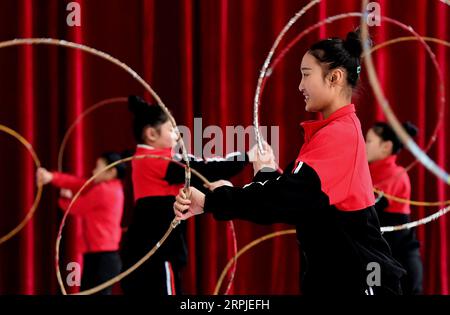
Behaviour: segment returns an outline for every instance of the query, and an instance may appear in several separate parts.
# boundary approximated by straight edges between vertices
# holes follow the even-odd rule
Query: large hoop
[[[10,239],[22,230],[25,225],[30,221],[34,214],[39,204],[42,194],[43,187],[41,183],[37,183],[37,191],[32,205],[30,209],[27,213],[23,220],[14,228],[3,236],[0,237],[0,245]],[[0,124],[0,130],[8,134],[19,141],[28,151],[33,159],[37,169],[41,166],[40,161],[33,148],[31,144],[23,137],[18,133],[10,128],[4,125]]]

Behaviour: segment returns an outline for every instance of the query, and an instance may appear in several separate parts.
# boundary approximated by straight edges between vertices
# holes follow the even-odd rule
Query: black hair
[[[345,40],[335,37],[319,41],[311,46],[308,52],[313,56],[321,63],[325,64],[327,68],[324,75],[327,75],[331,69],[342,68],[346,70],[348,83],[353,89],[357,86],[360,70],[361,72],[361,55],[363,50],[360,35],[359,29],[348,33]]]
[[[403,147],[402,143],[390,125],[385,122],[377,122],[372,126],[372,130],[384,141],[391,141],[393,144],[392,150],[392,154],[398,154]],[[402,125],[406,131],[411,137],[415,137],[418,132],[418,128],[411,122],[408,121],[402,124]]]
[[[108,165],[117,161],[125,157],[127,157],[115,152],[106,152],[102,154],[101,154],[100,158],[105,160],[106,164]],[[122,180],[125,176],[126,172],[126,168],[125,163],[120,163],[114,166],[117,171],[117,178]]]
[[[128,106],[129,110],[133,115],[133,133],[135,140],[139,143],[143,143],[143,132],[146,127],[152,127],[158,129],[162,124],[166,123],[169,119],[168,115],[163,111],[161,107],[157,105],[153,105],[148,103],[140,97],[132,95],[128,97]]]

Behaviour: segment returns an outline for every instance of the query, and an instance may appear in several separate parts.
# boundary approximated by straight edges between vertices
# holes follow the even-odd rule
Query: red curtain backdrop
[[[0,4],[0,40],[28,37],[51,37],[82,43],[106,52],[131,66],[153,87],[172,111],[178,123],[193,128],[194,117],[202,117],[203,126],[251,126],[253,97],[260,68],[274,40],[290,17],[308,2],[304,0],[185,0],[94,1],[77,0],[81,7],[81,27],[69,27],[66,23],[68,0],[2,0]],[[137,94],[147,96],[142,87],[121,69],[96,57],[71,49],[43,46],[23,46],[0,49],[0,122],[18,131],[32,144],[45,167],[56,170],[58,150],[66,129],[84,110],[103,99]],[[0,294],[58,294],[54,267],[55,241],[61,214],[57,207],[57,190],[46,186],[41,203],[32,221],[15,237],[0,247]],[[416,42],[405,42],[377,51],[374,56],[379,77],[392,106],[401,121],[409,120],[420,126],[418,144],[424,148],[438,119],[439,100],[437,75],[424,49]],[[304,52],[314,41],[327,36],[343,36],[359,24],[358,19],[352,18],[325,26],[305,37],[286,57],[268,81],[261,105],[261,125],[280,126],[280,165],[284,166],[295,157],[303,141],[297,123],[314,117],[305,112],[303,99],[297,88],[300,80],[299,65]],[[265,242],[239,258],[232,294],[298,294],[298,258],[295,236],[289,235]],[[134,145],[130,130],[130,121],[125,104],[114,104],[96,111],[79,124],[70,138],[64,160],[64,170],[79,175],[89,176],[98,155],[103,151],[132,149]],[[226,223],[214,221],[211,216],[202,216],[188,222],[189,261],[184,274],[185,293],[209,295],[232,252],[232,241]],[[25,216],[32,203],[36,189],[34,182],[35,166],[27,151],[12,137],[0,132],[0,235],[5,234]],[[449,294],[449,219],[445,217],[418,229],[425,272],[424,286],[426,294]],[[412,26],[420,34],[450,40],[448,17],[450,8],[436,0],[391,1],[380,0],[382,13]],[[417,166],[410,172],[414,200],[450,200],[449,189],[421,166]],[[286,38],[291,39],[302,30],[322,18],[344,12],[360,10],[360,1],[324,1],[304,16]],[[383,117],[367,81],[363,66],[363,82],[355,101],[365,131],[372,122]],[[61,258],[64,263],[81,260],[78,241],[81,227],[71,217],[63,235]],[[258,237],[274,231],[293,227],[284,225],[264,226],[238,221],[235,225],[239,249]],[[428,154],[447,170],[450,153],[448,128],[445,124]],[[384,22],[380,27],[371,27],[375,43],[410,34]],[[449,79],[449,48],[430,43],[446,79]],[[420,218],[435,212],[437,208],[413,207],[413,218]],[[252,174],[250,168],[233,180],[238,186],[248,182]],[[399,161],[406,165],[413,159],[408,152],[403,152]],[[131,210],[131,203],[127,202],[124,219],[125,226]],[[320,229],[320,222],[310,222]],[[444,121],[450,121],[447,110]],[[445,91],[450,94],[448,80]],[[127,196],[130,192],[128,179]]]

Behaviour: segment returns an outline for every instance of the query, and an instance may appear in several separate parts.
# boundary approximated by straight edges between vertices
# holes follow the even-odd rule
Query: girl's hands
[[[219,187],[226,186],[233,187],[233,184],[230,182],[226,180],[217,180],[219,181],[211,182],[210,185],[208,185],[205,184],[204,186],[212,191]]]
[[[205,211],[203,211],[205,200],[205,195],[197,189],[191,186],[186,193],[184,188],[180,189],[179,193],[176,197],[176,200],[173,207],[177,220],[185,220],[195,215],[201,214]]]
[[[36,179],[39,186],[39,184],[44,185],[49,184],[53,179],[53,174],[44,168],[38,168],[36,172]]]
[[[62,198],[71,199],[73,198],[73,194],[71,190],[67,189],[61,189],[60,191],[60,195]]]
[[[266,168],[270,168],[276,170],[278,166],[275,161],[275,157],[272,149],[268,143],[264,141],[263,146],[264,152],[260,154],[257,144],[252,147],[248,154],[250,160],[253,164],[254,174],[258,173],[261,169]]]

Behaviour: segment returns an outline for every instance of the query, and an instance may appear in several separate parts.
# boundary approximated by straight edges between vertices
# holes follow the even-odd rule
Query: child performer
[[[409,200],[411,197],[411,186],[409,177],[405,169],[396,163],[397,157],[403,146],[401,142],[391,127],[387,124],[383,122],[376,122],[367,133],[366,138],[366,148],[370,171],[374,187],[382,191],[387,194]],[[422,293],[422,277],[423,273],[419,247],[419,243],[416,238],[414,229],[410,229],[386,233],[383,235],[389,244],[391,248],[393,256],[400,262],[407,271],[407,275],[402,281],[402,287],[404,294],[413,295],[417,295]],[[375,205],[380,221],[381,226],[394,226],[404,224],[410,222],[410,216],[411,210],[409,204],[401,203],[382,197]],[[417,134],[417,129],[411,122],[405,122],[404,127],[410,136],[413,137]]]
[[[121,237],[121,222],[124,206],[124,194],[121,180],[125,174],[125,167],[122,163],[113,168],[100,174],[95,180],[93,184],[89,185],[82,193],[71,209],[71,214],[79,217],[82,222],[82,230],[84,248],[82,277],[81,282],[81,291],[89,289],[106,281],[117,275],[121,269],[121,262],[118,249]],[[87,180],[67,174],[56,172],[50,172],[41,167],[37,172],[37,180],[43,184],[49,184],[62,189],[59,204],[63,210],[67,210],[73,195],[77,193]],[[93,173],[95,175],[108,165],[122,158],[118,153],[105,153],[98,158]],[[108,295],[112,293],[112,286],[99,292],[100,295]]]
[[[135,204],[132,221],[124,238],[122,254],[124,269],[128,268],[145,255],[160,239],[167,229],[174,217],[173,210],[173,204],[179,189],[183,186],[185,174],[184,168],[171,161],[151,158],[132,160],[132,176]],[[185,240],[185,224],[181,224],[174,230],[166,241],[151,259],[130,275],[122,280],[121,284],[125,294],[142,295],[173,295],[181,293],[180,269],[186,264],[187,256],[187,250]],[[135,155],[156,155],[170,158],[174,157],[173,150],[176,144],[176,135],[168,116],[159,106],[149,104],[137,96],[129,96],[129,108],[133,115],[133,130],[135,138],[138,144]],[[237,152],[229,154],[224,160],[217,158],[206,160],[190,157],[190,166],[202,174],[211,181],[222,178],[229,178],[238,173],[248,164],[249,158],[247,154]],[[193,176],[191,184],[201,188],[204,184]]]
[[[351,102],[353,89],[357,84],[361,67],[362,48],[358,32],[349,32],[345,40],[332,38],[316,42],[304,55],[301,64],[302,79],[299,88],[305,98],[307,112],[321,112],[324,120],[302,122],[305,141],[296,160],[282,173],[261,171],[264,166],[275,169],[274,163],[254,163],[258,172],[251,183],[242,188],[223,186],[205,194],[192,187],[189,192],[180,191],[174,206],[175,213],[180,220],[205,212],[213,213],[215,219],[226,220],[239,218],[259,223],[268,224],[281,222],[296,225],[298,241],[301,245],[302,273],[301,288],[304,294],[338,294],[353,295],[376,294],[397,294],[401,292],[400,279],[406,271],[393,259],[388,245],[381,235],[379,221],[373,206],[375,202],[360,123],[355,113],[355,107]]]

